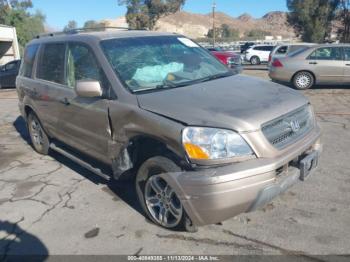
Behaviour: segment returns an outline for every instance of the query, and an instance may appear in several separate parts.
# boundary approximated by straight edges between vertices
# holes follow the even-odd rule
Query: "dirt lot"
[[[322,87],[305,92],[314,106],[323,131],[324,151],[318,171],[306,182],[298,184],[286,193],[261,210],[248,214],[244,214],[226,221],[221,225],[204,226],[195,234],[167,231],[149,223],[141,213],[136,201],[132,182],[119,182],[107,183],[58,154],[43,157],[35,153],[28,143],[28,136],[23,119],[19,115],[16,94],[13,90],[0,90],[0,257],[5,254],[95,254],[198,254],[299,254],[307,260],[314,260],[313,255],[340,254],[350,254],[350,158],[350,88],[336,88]],[[267,73],[263,70],[247,70],[245,74],[267,78]],[[330,257],[322,257],[323,261]]]

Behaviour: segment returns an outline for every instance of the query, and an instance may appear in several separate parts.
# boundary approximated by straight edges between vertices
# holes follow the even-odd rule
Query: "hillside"
[[[230,16],[224,13],[218,12],[216,15],[216,25],[227,24],[239,30],[241,35],[244,35],[244,33],[254,29],[260,29],[271,33],[271,35],[278,36],[282,36],[285,38],[295,37],[293,29],[286,24],[287,18],[287,14],[283,12],[271,12],[265,15],[261,18],[256,19],[247,14],[243,14],[236,18]],[[199,38],[205,36],[210,28],[212,27],[212,15],[210,14],[203,15],[181,11],[160,19],[156,26],[156,30],[160,31],[175,32],[183,34],[192,38]],[[107,19],[103,21],[111,26],[127,26],[124,17],[120,17],[116,19]]]

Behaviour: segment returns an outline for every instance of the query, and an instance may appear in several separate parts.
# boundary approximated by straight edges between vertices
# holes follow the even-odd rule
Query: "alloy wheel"
[[[144,192],[145,196],[145,200],[147,208],[153,219],[157,221],[161,225],[167,228],[172,228],[177,226],[180,222],[182,218],[183,213],[183,209],[182,205],[175,192],[167,182],[158,175],[154,175],[149,178],[145,186],[145,190]]]
[[[305,89],[309,88],[312,82],[312,79],[310,75],[306,73],[301,73],[297,75],[295,80],[296,86],[300,89]]]
[[[254,65],[258,65],[259,63],[259,59],[257,57],[253,57],[251,60],[251,64]]]
[[[33,143],[35,147],[39,147],[39,148],[43,146],[44,140],[43,135],[43,131],[40,124],[37,119],[33,118],[29,126],[31,136],[32,140]]]

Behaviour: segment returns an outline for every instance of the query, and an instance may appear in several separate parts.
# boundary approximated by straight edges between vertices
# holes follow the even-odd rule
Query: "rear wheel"
[[[294,76],[293,80],[293,84],[296,89],[301,90],[305,90],[311,88],[314,84],[315,80],[313,75],[310,72],[304,71],[300,72],[299,72]]]
[[[181,170],[174,162],[167,158],[158,156],[149,159],[142,164],[137,174],[136,181],[136,189],[139,201],[144,211],[151,220],[156,224],[169,229],[185,229],[193,232],[195,231],[195,227],[188,217],[181,202],[173,188],[168,184],[166,180],[161,177],[161,174],[175,172],[180,172]]]
[[[30,113],[28,117],[28,128],[33,148],[39,153],[45,155],[47,155],[49,151],[49,139],[42,126],[38,118],[34,113]]]
[[[259,57],[255,56],[254,56],[250,59],[250,63],[253,65],[259,65],[261,62]]]

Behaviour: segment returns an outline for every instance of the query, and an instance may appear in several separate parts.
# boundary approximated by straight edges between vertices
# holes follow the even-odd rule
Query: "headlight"
[[[189,127],[184,129],[182,138],[184,147],[189,157],[194,160],[216,160],[232,158],[236,157],[249,156],[254,154],[249,146],[240,135],[232,131],[221,129],[211,128],[193,127]]]
[[[241,63],[241,59],[240,57],[234,58],[236,57],[228,57],[227,60],[227,64],[230,65],[240,65]]]

